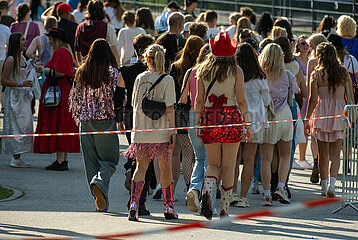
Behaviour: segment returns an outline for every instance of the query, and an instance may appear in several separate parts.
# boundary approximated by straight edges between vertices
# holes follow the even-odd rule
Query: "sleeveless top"
[[[213,104],[209,99],[211,95],[216,95],[214,96],[219,97],[224,94],[227,99],[226,103],[223,104],[224,108],[226,106],[235,106],[237,105],[237,101],[235,91],[235,76],[234,76],[230,73],[228,73],[228,78],[221,82],[216,81],[212,87],[209,93],[204,106],[207,107],[211,107],[214,105]],[[205,95],[210,83],[211,82],[203,80],[203,82],[205,89]]]
[[[40,40],[40,44],[41,48],[39,51],[40,59],[41,61],[44,65],[48,63],[50,60],[52,56],[52,50],[51,46],[48,41],[46,36],[44,35],[43,35],[38,39]]]

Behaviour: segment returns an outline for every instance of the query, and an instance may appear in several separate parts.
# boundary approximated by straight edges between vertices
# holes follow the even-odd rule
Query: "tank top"
[[[230,73],[228,73],[228,78],[221,82],[216,81],[212,87],[208,95],[208,97],[205,103],[205,107],[212,107],[213,103],[209,103],[209,97],[213,94],[218,97],[220,97],[223,93],[227,99],[227,102],[222,105],[225,106],[235,106],[237,105],[237,101],[235,91],[235,76],[234,76]],[[204,79],[203,83],[205,88],[205,95],[210,83],[210,81],[205,81]]]
[[[51,45],[48,43],[47,38],[45,35],[43,35],[38,39],[40,40],[40,44],[41,48],[39,52],[41,62],[45,65],[50,61],[52,54],[52,52]]]

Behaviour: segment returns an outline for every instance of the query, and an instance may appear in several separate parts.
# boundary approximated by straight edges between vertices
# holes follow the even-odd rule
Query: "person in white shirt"
[[[78,25],[79,24],[85,20],[85,18],[84,18],[88,2],[88,0],[81,0],[76,10],[74,10],[73,15],[75,19],[75,21]]]
[[[105,7],[104,9],[108,16],[110,17],[111,21],[112,22],[110,22],[116,31],[116,33],[118,33],[120,29],[124,27],[124,24],[122,20],[122,17],[125,11],[125,10],[118,0],[109,0],[104,3]]]
[[[8,27],[2,24],[0,24],[0,73],[2,73],[3,65],[4,62],[6,57],[6,45],[8,44],[8,40],[11,33]],[[4,99],[3,88],[1,84],[0,86],[1,90],[0,95],[1,93],[1,110],[3,113],[4,103]],[[2,14],[0,10],[0,12],[0,19],[1,21],[1,16]]]
[[[124,22],[126,27],[121,29],[119,32],[118,37],[118,48],[120,56],[120,66],[126,65],[130,63],[130,60],[133,55],[134,57],[134,52],[133,41],[136,36],[140,34],[146,34],[145,30],[143,28],[139,27],[135,27],[135,14],[129,11],[127,11],[123,14],[122,18]]]
[[[229,35],[229,36],[231,39],[236,37],[236,28],[237,22],[238,20],[241,16],[239,12],[234,12],[232,13],[231,13],[229,18],[230,20],[230,26],[225,30]]]
[[[205,14],[205,22],[208,24],[209,28],[207,32],[206,36],[204,40],[206,41],[209,39],[214,39],[217,34],[221,32],[220,31],[216,26],[217,24],[217,20],[218,16],[216,12],[212,10],[207,10]]]

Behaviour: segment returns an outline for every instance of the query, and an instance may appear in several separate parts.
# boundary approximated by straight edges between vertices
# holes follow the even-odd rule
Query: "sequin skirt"
[[[202,114],[201,118],[200,125],[205,126],[214,125],[237,124],[243,123],[241,112],[237,106],[228,106],[223,108],[221,111],[213,111],[213,109],[209,107],[205,107]],[[201,138],[205,144],[216,143],[236,143],[242,141],[243,126],[239,126],[235,127],[210,128],[200,129]]]
[[[169,143],[131,143],[125,152],[122,153],[124,157],[128,157],[133,158],[137,156],[138,156],[137,160],[141,160],[143,156],[149,156],[150,159],[153,159],[158,158],[164,154],[166,161],[169,159],[170,152]]]

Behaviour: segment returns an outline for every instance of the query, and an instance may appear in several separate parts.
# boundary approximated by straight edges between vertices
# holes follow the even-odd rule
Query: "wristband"
[[[23,87],[23,82],[18,82],[17,87]]]

